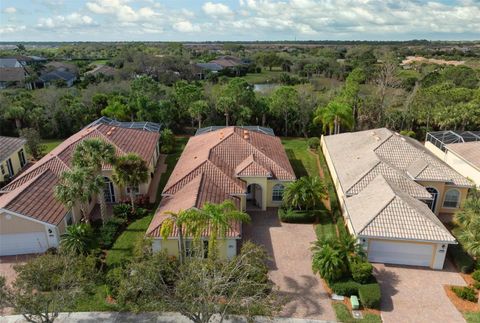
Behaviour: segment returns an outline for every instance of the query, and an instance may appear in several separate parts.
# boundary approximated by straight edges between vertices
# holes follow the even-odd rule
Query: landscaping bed
[[[480,269],[470,274],[466,274],[462,273],[460,274],[467,284],[469,286],[457,286],[445,285],[444,288],[447,295],[450,300],[457,310],[462,313],[462,314],[468,322],[480,322],[480,306],[478,302],[479,293],[480,289]]]

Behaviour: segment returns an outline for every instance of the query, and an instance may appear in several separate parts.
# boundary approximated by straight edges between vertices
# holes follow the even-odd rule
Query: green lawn
[[[480,312],[464,312],[463,315],[467,322],[468,323],[480,323]]]
[[[381,317],[378,315],[370,313],[364,314],[364,318],[362,319],[354,319],[350,312],[350,311],[346,305],[342,303],[334,303],[333,305],[336,315],[338,321],[344,323],[357,323],[355,322],[364,323],[381,323],[382,321]]]
[[[50,152],[55,148],[61,143],[65,140],[61,139],[43,139],[45,140],[41,140],[41,144],[44,145],[45,149],[44,151],[45,153],[46,154]]]
[[[319,172],[315,156],[308,151],[307,139],[303,138],[283,138],[282,142],[285,149],[288,157],[297,177],[308,176],[318,176]]]
[[[267,83],[275,83],[276,81],[280,76],[283,72],[280,70],[275,70],[270,71],[267,69],[263,69],[261,73],[249,73],[245,76],[243,78],[252,84]]]

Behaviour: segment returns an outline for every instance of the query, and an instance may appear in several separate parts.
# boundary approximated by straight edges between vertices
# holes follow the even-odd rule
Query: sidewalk
[[[123,322],[151,322],[174,323],[190,323],[191,321],[185,317],[177,313],[141,313],[137,314],[126,312],[76,312],[74,313],[61,313],[55,321],[60,323],[75,322],[89,323],[90,322],[106,322],[110,323]],[[326,321],[291,318],[276,318],[272,319],[264,317],[256,317],[253,321],[262,323],[264,322],[293,323],[333,323],[333,321]],[[0,317],[0,323],[22,323],[27,321],[20,315],[8,316]],[[246,323],[248,322],[246,318],[239,316],[232,316],[223,321],[227,323]],[[211,322],[219,322],[219,319],[212,319]]]

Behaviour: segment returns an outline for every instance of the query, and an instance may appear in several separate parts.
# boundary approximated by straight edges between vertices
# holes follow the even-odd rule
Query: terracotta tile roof
[[[165,212],[184,210],[194,207],[200,208],[205,202],[220,203],[227,199],[232,199],[240,208],[240,199],[234,196],[246,194],[246,182],[239,178],[243,176],[264,177],[281,180],[295,180],[295,175],[279,138],[266,134],[237,127],[227,127],[196,135],[189,140],[163,191],[163,199],[147,232],[151,236],[158,237],[162,221],[166,218]],[[228,236],[237,237],[240,233],[240,225],[235,222],[235,228],[230,231]]]
[[[457,143],[445,145],[446,149],[454,153],[475,167],[480,170],[480,141],[471,141],[473,142]]]
[[[4,161],[6,159],[11,156],[14,152],[21,148],[26,142],[27,141],[23,138],[9,137],[0,136],[0,162]]]
[[[62,172],[69,170],[71,166],[71,161],[76,145],[83,140],[91,138],[99,138],[114,145],[117,156],[132,152],[139,154],[148,164],[153,157],[159,137],[159,133],[141,130],[107,126],[102,123],[91,127],[85,128],[67,139],[10,183],[1,189],[0,193],[4,193],[0,198],[0,208],[23,214],[41,221],[57,225],[63,218],[67,212],[61,204],[54,199],[53,190]],[[103,165],[104,170],[111,169],[111,165]]]

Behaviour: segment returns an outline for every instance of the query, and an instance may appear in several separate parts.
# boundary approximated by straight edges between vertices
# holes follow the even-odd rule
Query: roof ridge
[[[376,149],[377,150],[383,145],[391,138],[393,138],[391,137],[395,135],[389,130],[390,129],[384,128],[390,132],[390,135],[386,138],[376,147],[372,149],[374,151],[378,158],[378,154],[376,153]]]
[[[360,177],[360,178],[347,189],[346,191],[347,195],[349,191],[352,190],[353,187],[359,183],[367,176],[376,168],[377,168],[382,161],[379,159],[377,163]],[[381,175],[383,175],[382,173]]]
[[[204,172],[202,172],[198,175],[196,176],[201,176],[200,179],[199,186],[198,190],[199,188],[199,192],[205,179]],[[200,195],[201,194],[196,194],[194,203],[194,207],[196,207],[197,206]]]
[[[7,198],[10,194],[14,192],[16,193],[11,199],[6,202],[4,206],[0,206],[0,210],[2,208],[8,207],[7,206],[18,198],[22,192],[23,192],[33,183],[49,171],[53,173],[48,167],[41,172],[25,182],[18,187],[11,191],[7,192],[4,194],[0,196],[0,197],[4,196]],[[14,191],[19,190],[16,192]]]
[[[95,126],[97,127],[91,128],[94,130],[91,132],[95,132],[99,134],[100,134],[100,136],[104,138],[116,148],[124,155],[126,155],[125,151],[122,149],[114,142],[100,131],[99,132],[98,128],[100,125]]]
[[[395,193],[394,195],[372,218],[359,230],[359,234],[360,234],[376,219],[397,197],[397,196]]]
[[[162,192],[162,194],[169,190],[182,181],[196,170],[198,169],[208,161],[208,159],[206,159],[196,167],[186,174],[181,178],[174,183],[169,186],[167,186],[168,182],[167,180],[167,183]],[[173,171],[169,178],[169,179],[172,177],[173,173]],[[188,184],[188,183],[184,185],[184,186]]]

